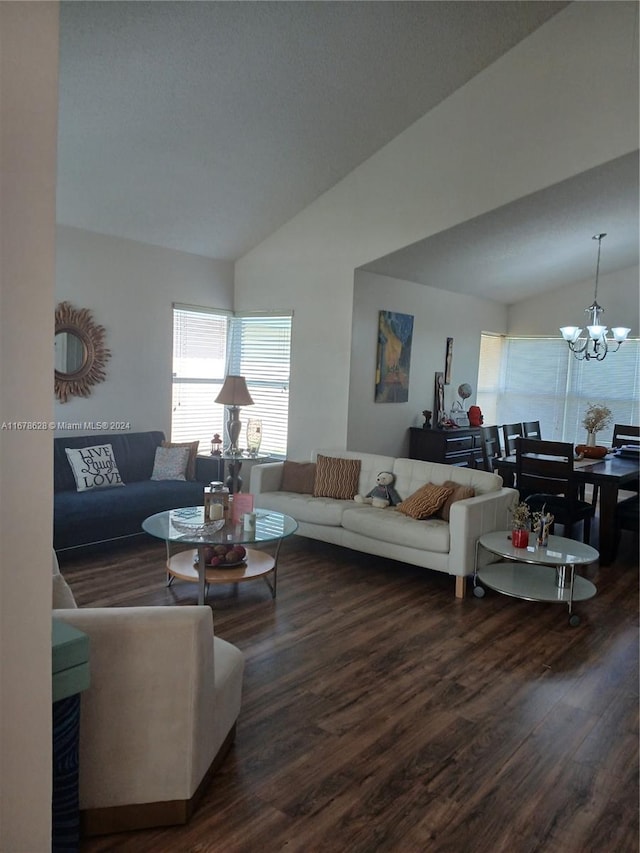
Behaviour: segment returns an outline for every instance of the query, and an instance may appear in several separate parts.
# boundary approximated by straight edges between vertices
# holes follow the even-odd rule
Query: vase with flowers
[[[591,447],[596,446],[596,433],[608,427],[611,421],[612,415],[611,411],[607,406],[600,404],[589,404],[583,419],[583,425],[587,431],[587,439],[586,446]]]
[[[548,538],[554,522],[554,516],[550,513],[546,511],[546,505],[543,505],[542,510],[533,514],[532,519],[532,529],[536,536],[537,545],[545,547],[548,545]]]
[[[511,510],[512,528],[512,532],[511,536],[513,547],[518,548],[526,548],[528,545],[531,515],[530,506],[525,502],[520,502]]]

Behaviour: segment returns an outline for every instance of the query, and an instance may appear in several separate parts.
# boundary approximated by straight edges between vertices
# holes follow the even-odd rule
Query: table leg
[[[198,549],[198,605],[204,605],[205,603],[206,567],[205,562],[204,546],[199,544]]]
[[[617,547],[616,514],[616,508],[619,488],[616,482],[603,481],[599,484],[600,490],[599,521],[599,540],[600,566],[610,565],[615,559]]]

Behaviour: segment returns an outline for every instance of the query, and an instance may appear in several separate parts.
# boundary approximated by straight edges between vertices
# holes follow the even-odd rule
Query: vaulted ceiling
[[[231,261],[256,245],[401,132],[568,4],[564,2],[297,2],[83,2],[61,2],[59,87],[60,93],[57,217],[61,224]],[[468,265],[487,270],[493,282],[492,298],[512,302],[530,290],[540,269],[530,264],[553,253],[558,217],[573,225],[563,251],[581,240],[578,256],[586,271],[593,259],[587,241],[597,218],[597,230],[610,230],[612,262],[619,219],[627,221],[634,185],[637,199],[637,166],[630,162],[582,177],[531,198],[423,242],[371,265],[373,269],[431,284],[428,265],[439,264],[440,287],[469,289]],[[445,269],[444,256],[459,237],[469,248],[462,267]],[[619,266],[633,257],[633,241],[626,239]],[[502,228],[502,240],[494,245],[489,237]],[[576,203],[584,215],[575,217]],[[616,208],[607,211],[605,198]]]

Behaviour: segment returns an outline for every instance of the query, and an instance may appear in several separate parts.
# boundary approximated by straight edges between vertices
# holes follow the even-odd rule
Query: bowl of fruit
[[[203,553],[206,568],[225,568],[237,566],[243,563],[246,557],[246,549],[243,545],[219,544],[218,545],[204,546]],[[197,564],[200,558],[196,554],[195,563]]]

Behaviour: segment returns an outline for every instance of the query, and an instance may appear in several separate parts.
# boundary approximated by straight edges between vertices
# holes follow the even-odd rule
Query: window
[[[260,450],[276,457],[286,457],[287,447],[290,369],[291,315],[241,315],[232,317],[230,324],[231,330],[229,350],[229,372],[244,376],[254,405],[241,410],[241,418],[244,424],[250,418],[262,419],[262,430],[263,438]]]
[[[261,418],[263,439],[260,451],[285,459],[287,448],[290,359],[291,315],[234,315],[198,308],[174,305],[173,392],[172,441],[200,440],[200,452],[209,452],[212,435],[217,431],[225,441],[225,408],[214,401],[228,373],[244,376],[254,404],[241,410],[240,417],[243,424],[242,440],[248,418]]]
[[[478,379],[478,404],[483,411],[485,423],[510,423],[525,420],[540,420],[542,437],[577,444],[585,442],[585,430],[581,422],[589,403],[602,403],[612,410],[611,426],[599,434],[598,440],[605,445],[611,442],[614,423],[639,424],[638,402],[640,395],[640,340],[628,339],[616,353],[611,353],[600,363],[577,361],[562,338],[525,338],[482,335]]]
[[[200,441],[199,452],[208,452],[213,435],[216,431],[224,438],[224,407],[214,402],[226,375],[227,328],[230,315],[186,306],[173,306],[173,388],[171,441]]]

